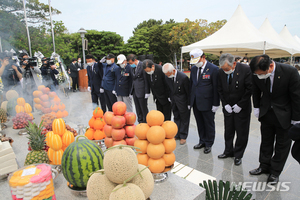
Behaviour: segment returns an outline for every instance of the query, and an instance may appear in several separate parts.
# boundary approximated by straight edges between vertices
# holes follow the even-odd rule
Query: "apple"
[[[126,120],[124,116],[114,116],[111,121],[111,124],[113,128],[123,128],[125,125]]]
[[[119,102],[114,103],[112,107],[112,110],[115,115],[123,116],[125,114],[127,107],[125,103],[121,101],[117,101]]]
[[[136,139],[137,138],[133,137],[131,138],[126,138],[125,140],[127,144],[127,145],[134,146],[134,143]]]
[[[133,125],[136,121],[136,114],[132,112],[126,112],[124,116],[126,120],[126,124],[129,125]]]
[[[128,126],[129,125],[125,126],[125,131],[127,135],[127,136],[131,138],[135,136],[135,133],[134,133],[136,125],[130,125]]]
[[[112,130],[112,126],[111,126],[107,124],[106,123],[103,129],[104,132],[107,137],[112,137],[111,134]]]
[[[127,145],[126,141],[124,140],[120,140],[122,141],[115,141],[113,142],[113,146],[123,144],[123,145]]]
[[[111,132],[111,133],[113,140],[118,140],[116,141],[123,140],[125,136],[125,130],[124,128],[118,129],[113,128]]]
[[[104,120],[106,124],[111,125],[112,118],[115,116],[113,112],[109,111],[106,111],[104,115]]]
[[[106,147],[109,148],[113,146],[113,144],[114,140],[110,137],[105,137],[105,138],[104,142]]]

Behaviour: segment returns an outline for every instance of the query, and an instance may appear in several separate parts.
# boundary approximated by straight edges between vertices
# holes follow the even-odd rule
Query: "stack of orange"
[[[64,151],[67,147],[69,145],[75,140],[73,133],[67,130],[66,127],[64,120],[61,118],[57,119],[54,119],[53,123],[52,124],[52,129],[53,131],[48,132],[46,135],[46,143],[48,147],[49,145],[48,153],[48,157],[50,161],[50,164],[57,165],[61,165],[61,159]]]
[[[134,146],[139,147],[141,152],[137,154],[138,162],[143,165],[148,166],[152,173],[160,173],[164,172],[165,168],[174,164],[176,158],[173,152],[176,148],[176,142],[174,138],[178,131],[178,127],[174,122],[170,121],[164,121],[164,115],[160,111],[152,110],[147,114],[146,119],[147,123],[141,123],[135,127],[135,135],[139,138],[135,141]]]
[[[17,99],[17,106],[16,104],[15,109],[16,113],[25,112],[33,118],[33,116],[31,112],[32,112],[32,108],[30,104],[28,103],[26,103],[25,99],[20,97],[20,98]]]
[[[53,102],[50,108],[51,110],[51,114],[55,115],[58,118],[63,118],[68,116],[68,112],[65,109],[65,104],[62,103],[58,97],[59,96],[55,96],[53,100],[51,101]]]
[[[103,131],[103,128],[105,124],[105,122],[103,118],[103,110],[98,107],[93,111],[93,115],[92,117],[89,121],[89,125],[90,127],[85,133],[85,135],[88,139],[93,140],[101,140],[105,138],[105,135]]]

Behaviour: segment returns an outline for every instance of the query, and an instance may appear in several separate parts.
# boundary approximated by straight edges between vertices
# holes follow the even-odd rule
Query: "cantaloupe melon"
[[[140,164],[139,163],[138,168],[139,171],[143,170],[142,173],[141,171],[141,176],[139,175],[136,176],[129,182],[135,184],[140,187],[144,194],[146,199],[150,197],[151,193],[153,192],[154,186],[154,180],[151,171],[147,168],[146,170],[146,166]]]
[[[138,161],[135,152],[130,148],[117,145],[108,149],[104,157],[104,159],[103,164],[106,175],[109,180],[115,183],[121,184],[122,183],[126,180],[131,177],[137,172],[138,166]]]
[[[118,185],[110,181],[109,180],[106,176],[104,170],[102,171],[98,171],[93,174],[89,179],[87,183],[87,196],[89,200],[109,200],[110,193],[111,193],[113,189]]]
[[[8,101],[3,101],[1,104],[1,108],[5,110],[6,113],[7,111],[7,105]]]
[[[119,199],[126,200],[144,200],[146,199],[143,192],[140,187],[132,183],[127,183],[124,187],[123,184],[121,184],[115,187],[114,190],[117,189],[119,190],[117,190],[115,191],[110,194],[109,200],[121,200]],[[117,188],[121,188],[119,189]]]
[[[18,98],[19,96],[19,94],[14,90],[10,90],[6,92],[6,98],[8,101],[14,98]]]

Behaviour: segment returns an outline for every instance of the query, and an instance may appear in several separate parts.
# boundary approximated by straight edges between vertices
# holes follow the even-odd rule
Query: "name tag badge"
[[[202,79],[210,79],[210,75],[203,75]]]
[[[124,73],[123,77],[124,76],[129,76],[131,74],[127,73]]]

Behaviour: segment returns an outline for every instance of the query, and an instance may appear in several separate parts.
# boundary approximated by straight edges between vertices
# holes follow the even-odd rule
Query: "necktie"
[[[232,73],[230,74],[228,74],[228,84],[230,85],[232,82]]]
[[[201,71],[202,67],[199,67],[198,70],[197,82],[199,80],[201,73]]]
[[[271,88],[271,83],[270,78],[269,76],[266,80],[266,86],[269,93]]]

